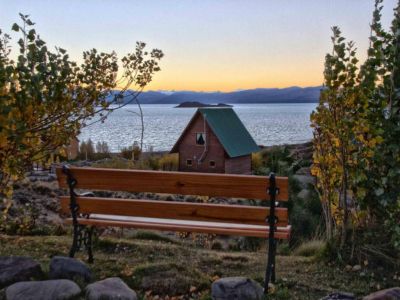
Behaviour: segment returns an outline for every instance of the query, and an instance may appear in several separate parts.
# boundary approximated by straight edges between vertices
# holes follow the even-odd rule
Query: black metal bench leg
[[[276,279],[276,271],[275,273],[276,265],[276,253],[277,241],[275,238],[274,241],[272,260],[273,261],[272,263],[271,280],[272,283],[275,283]]]
[[[93,240],[93,230],[94,230],[93,226],[91,226],[86,228],[86,247],[88,255],[88,263],[93,263],[94,261],[92,248]]]
[[[80,230],[79,225],[74,225],[73,228],[73,239],[69,254],[69,257],[74,257],[76,252],[77,251],[79,250],[80,236]]]
[[[275,281],[275,250],[276,240],[274,239],[270,239],[269,242],[268,256],[266,272],[265,277],[265,282],[264,291],[266,295],[268,292],[269,284],[270,282],[274,283]]]
[[[270,199],[270,214],[267,220],[269,225],[269,232],[268,241],[269,241],[267,265],[265,277],[264,293],[268,295],[269,284],[270,282],[274,283],[276,278],[275,273],[275,265],[276,245],[277,243],[275,237],[275,231],[276,227],[277,219],[275,215],[275,203],[276,195],[279,191],[276,186],[275,176],[272,172],[269,177],[269,185],[268,192]]]

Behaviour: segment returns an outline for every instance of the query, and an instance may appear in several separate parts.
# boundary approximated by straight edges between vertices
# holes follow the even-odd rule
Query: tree
[[[110,152],[108,145],[105,141],[100,142],[100,140],[96,145],[96,152],[102,154],[109,154]]]
[[[325,77],[324,88],[321,92],[320,101],[316,111],[311,115],[312,125],[314,132],[314,162],[313,173],[317,176],[323,205],[328,238],[333,236],[335,227],[341,230],[341,245],[343,246],[347,238],[347,232],[349,224],[350,202],[349,192],[350,186],[349,178],[352,171],[352,163],[351,154],[355,146],[354,142],[356,121],[354,117],[360,107],[360,95],[358,90],[355,86],[357,69],[356,65],[358,61],[355,56],[354,44],[350,42],[346,43],[338,27],[332,27],[333,53],[326,55],[324,77]]]
[[[80,129],[89,123],[95,115],[103,122],[109,113],[135,100],[146,85],[153,79],[153,75],[160,70],[159,62],[163,55],[162,50],[154,49],[148,52],[145,43],[138,42],[133,52],[129,53],[120,60],[122,68],[121,77],[117,78],[120,67],[116,52],[108,53],[99,52],[95,49],[83,52],[83,63],[79,65],[70,59],[65,49],[59,48],[52,52],[33,28],[34,24],[27,15],[20,14],[22,24],[14,24],[11,30],[22,35],[18,41],[19,53],[15,61],[11,59],[12,49],[10,45],[11,36],[0,31],[0,198],[6,200],[11,198],[13,182],[23,177],[26,169],[30,167],[33,161],[45,161],[51,154],[61,150],[63,146],[67,145],[71,136],[76,136]],[[128,101],[123,101],[124,97],[130,97]],[[134,86],[135,90],[127,90]]]
[[[382,0],[376,0],[371,27],[370,46],[368,50],[368,58],[358,71],[356,66],[357,60],[351,43],[346,44],[337,27],[333,28],[333,53],[326,56],[324,77],[325,85],[322,91],[319,104],[311,119],[314,130],[314,164],[311,172],[317,177],[318,189],[323,204],[328,238],[338,237],[340,241],[340,250],[351,249],[350,258],[354,257],[357,238],[365,241],[372,236],[372,244],[376,236],[372,233],[377,231],[385,252],[389,248],[384,244],[383,237],[390,242],[390,247],[400,248],[400,170],[400,0],[398,3],[390,32],[386,32],[381,25]],[[377,245],[373,245],[372,255],[377,253]],[[350,241],[348,231],[352,232]]]
[[[128,110],[127,111],[140,117],[141,130],[140,141],[140,145],[139,149],[141,153],[143,150],[144,132],[145,129],[144,124],[144,117],[142,108],[140,103],[138,99],[136,99],[136,103],[139,109],[139,113],[134,111]],[[134,141],[133,146],[133,150],[135,150],[135,148],[138,148],[136,144],[135,145],[136,141]],[[134,153],[133,151],[132,156],[135,157],[135,152]]]

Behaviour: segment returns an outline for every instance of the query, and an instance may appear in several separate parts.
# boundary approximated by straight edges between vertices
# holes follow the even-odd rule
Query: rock
[[[297,195],[298,198],[304,200],[306,200],[310,198],[310,191],[307,189],[302,189]]]
[[[350,271],[352,270],[352,266],[350,265],[346,265],[345,267],[345,271],[349,272]]]
[[[320,299],[321,300],[355,300],[356,298],[354,295],[354,294],[343,292],[334,292],[336,293],[332,293],[327,296]]]
[[[387,289],[376,292],[369,295],[363,298],[363,300],[396,300],[400,299],[400,287],[395,287],[393,288]]]
[[[352,267],[352,271],[356,272],[361,270],[363,268],[359,265],[355,265]]]
[[[300,169],[296,171],[296,175],[306,175],[311,176],[311,171],[309,167],[301,167]]]
[[[212,284],[211,291],[211,295],[213,300],[256,300],[263,298],[263,288],[256,282],[250,279],[242,277],[229,277],[227,278],[223,278],[216,281]]]
[[[89,300],[136,300],[137,296],[135,292],[126,285],[120,278],[116,277],[112,277],[90,284],[86,288],[86,299]]]
[[[6,296],[6,300],[22,300],[20,299],[29,300],[62,300],[75,299],[81,292],[81,290],[77,284],[72,281],[64,279],[59,280],[33,281],[18,282],[6,288],[5,292]]]
[[[92,278],[91,270],[82,262],[76,259],[72,258],[59,256],[56,256],[51,259],[50,266],[49,277],[52,279],[61,279],[82,280],[86,282],[90,282]]]
[[[315,185],[315,177],[308,175],[293,175],[293,178],[297,180],[302,188],[305,189],[306,189],[310,186],[308,185]]]
[[[40,264],[32,259],[27,257],[17,257],[0,257],[0,289],[16,282],[23,281],[27,281],[33,278],[40,278],[43,274]]]

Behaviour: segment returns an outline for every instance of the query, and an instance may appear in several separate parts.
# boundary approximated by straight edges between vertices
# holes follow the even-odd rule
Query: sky
[[[93,48],[107,52],[115,50],[120,57],[133,50],[137,41],[143,41],[151,48],[161,49],[165,55],[161,63],[162,71],[156,74],[153,81],[146,89],[155,90],[232,91],[242,89],[300,86],[317,86],[323,83],[322,73],[325,54],[331,51],[331,26],[339,26],[347,39],[355,42],[358,49],[358,56],[361,60],[365,59],[374,1],[370,0],[152,0],[145,1],[123,0],[116,1],[108,0],[56,0],[0,0],[0,29],[11,34],[11,25],[19,20],[18,13],[29,14],[35,23],[36,30],[49,46],[58,46],[67,50],[73,60],[81,61],[83,51]],[[383,21],[385,27],[389,27],[397,0],[384,0]]]

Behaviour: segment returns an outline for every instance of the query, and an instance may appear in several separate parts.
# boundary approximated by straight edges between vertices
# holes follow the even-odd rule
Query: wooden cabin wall
[[[226,157],[225,160],[225,173],[232,174],[251,174],[251,155],[244,155],[246,156],[242,156],[233,158]]]
[[[196,145],[196,133],[204,131],[204,120],[202,115],[198,114],[193,121],[180,142],[179,147],[179,171],[217,173],[225,173],[225,151],[218,139],[206,123],[207,147],[207,152],[202,163],[199,164],[197,161],[201,156],[204,150],[204,145]],[[192,167],[187,166],[186,162],[189,158],[192,160]],[[210,167],[210,161],[215,161],[215,167]]]

